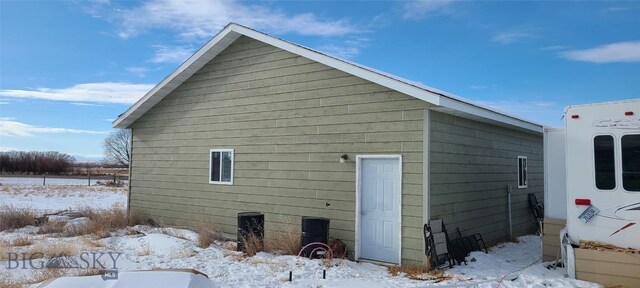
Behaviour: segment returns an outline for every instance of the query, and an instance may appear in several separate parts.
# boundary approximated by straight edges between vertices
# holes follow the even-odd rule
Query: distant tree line
[[[72,169],[75,159],[75,158],[67,154],[53,151],[44,152],[36,151],[10,151],[6,152],[0,152],[0,172],[8,174],[62,174]]]

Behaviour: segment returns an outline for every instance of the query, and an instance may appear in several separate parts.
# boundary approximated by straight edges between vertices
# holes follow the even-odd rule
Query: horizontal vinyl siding
[[[423,109],[428,108],[426,103],[383,87],[245,37],[241,37],[154,107],[132,124],[133,140],[131,194],[131,210],[171,225],[191,225],[206,219],[214,219],[226,233],[236,233],[236,213],[248,211],[265,212],[267,237],[291,224],[298,226],[301,216],[318,216],[331,218],[330,236],[344,240],[350,249],[354,249],[355,229],[355,159],[357,154],[403,154],[402,261],[422,261],[422,151]],[[211,148],[232,148],[235,152],[234,186],[208,184],[209,163],[208,155]],[[339,163],[339,156],[345,153],[351,158],[344,164]]]
[[[566,225],[566,220],[548,218],[544,218],[543,229],[543,262],[553,261],[559,258],[561,249],[560,244],[560,237],[561,231]]]
[[[512,220],[514,236],[518,236],[533,231],[535,227],[528,203],[527,193],[535,193],[540,202],[543,198],[543,150],[542,135],[534,135],[474,121],[437,112],[431,112],[430,133],[430,219],[443,218],[450,232],[459,227],[464,235],[480,232],[488,243],[508,239],[508,230],[507,185],[512,185]],[[528,156],[528,188],[517,189],[517,156]]]

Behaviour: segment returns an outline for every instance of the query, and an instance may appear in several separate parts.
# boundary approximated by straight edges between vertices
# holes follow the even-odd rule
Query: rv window
[[[212,184],[233,184],[233,149],[210,149],[210,177],[209,182]]]
[[[595,172],[595,179],[596,187],[601,190],[612,190],[616,187],[615,178],[615,169],[614,146],[614,140],[612,136],[608,135],[603,135],[594,137],[594,150]]]
[[[523,156],[519,156],[518,159],[518,188],[527,188],[528,184],[527,173],[527,157]]]
[[[623,186],[626,191],[640,191],[640,135],[626,135],[621,138],[622,148],[622,164]]]

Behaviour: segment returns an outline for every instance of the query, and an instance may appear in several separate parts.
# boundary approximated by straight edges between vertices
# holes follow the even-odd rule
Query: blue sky
[[[640,2],[591,1],[533,2],[509,1],[238,1],[151,0],[147,1],[12,1],[0,0],[0,150],[54,150],[72,154],[79,159],[98,159],[102,157],[102,142],[111,128],[112,121],[229,22],[233,21],[282,38],[452,93],[515,115],[553,126],[560,126],[564,107],[572,104],[640,98],[640,6]]]

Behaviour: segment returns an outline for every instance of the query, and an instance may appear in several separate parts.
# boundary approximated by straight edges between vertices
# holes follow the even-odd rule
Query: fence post
[[[46,171],[43,176],[43,186],[46,186]]]
[[[88,186],[91,186],[91,179],[90,174],[91,173],[87,172],[88,178]]]

